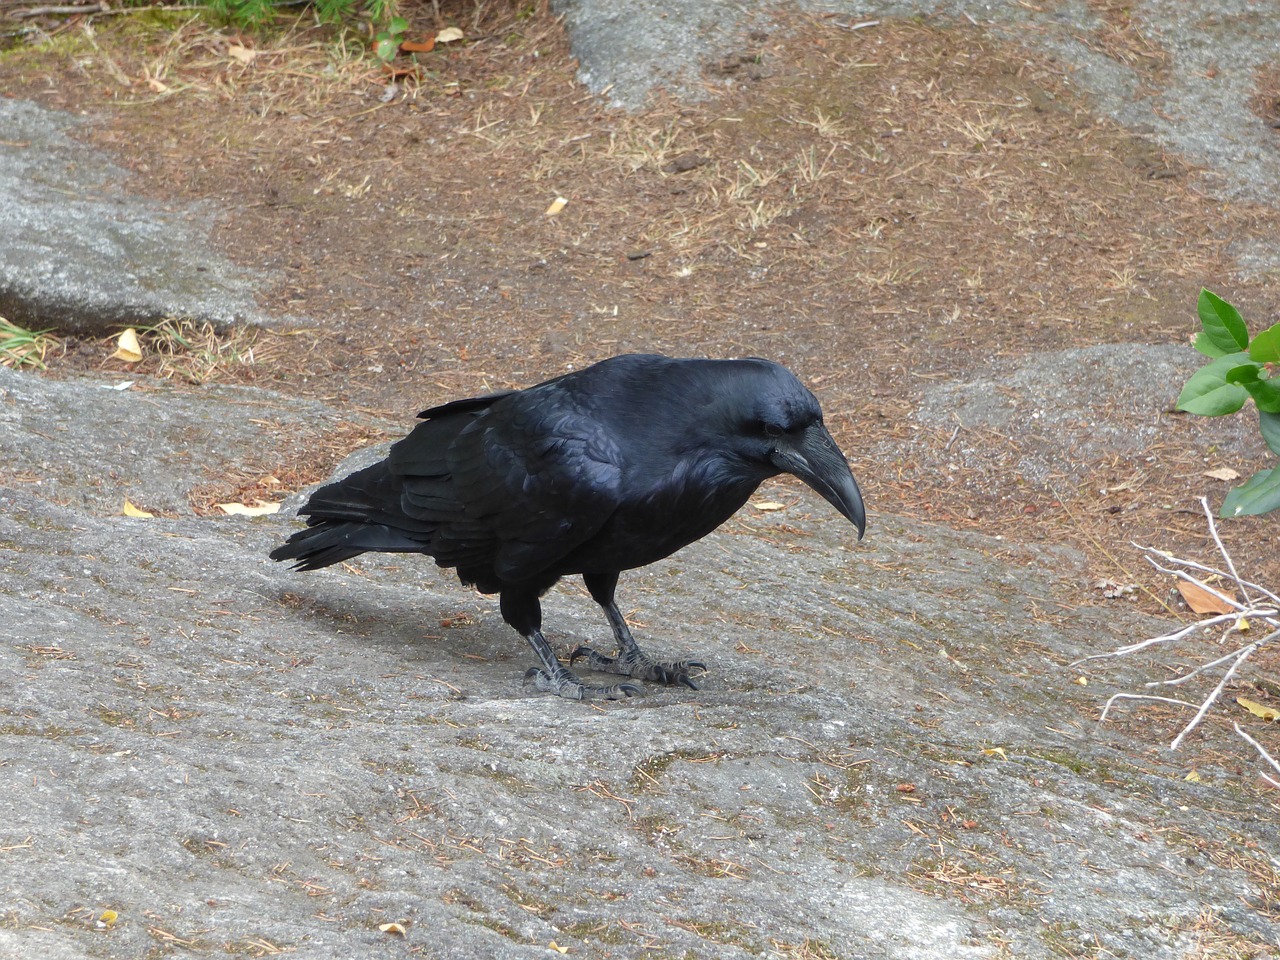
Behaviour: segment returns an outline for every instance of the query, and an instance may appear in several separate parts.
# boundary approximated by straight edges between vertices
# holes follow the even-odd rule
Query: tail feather
[[[299,512],[309,524],[269,554],[274,561],[293,560],[295,570],[311,570],[335,564],[366,552],[416,552],[433,556],[442,567],[465,562],[482,564],[493,553],[492,533],[465,518],[465,508],[454,496],[448,452],[451,443],[472,418],[502,394],[434,407],[409,436],[394,444],[387,459],[316,490]]]
[[[275,561],[295,560],[294,570],[312,570],[338,563],[368,551],[385,552],[426,552],[428,544],[401,531],[382,524],[328,520],[324,519],[295,533],[284,543],[268,555]]]

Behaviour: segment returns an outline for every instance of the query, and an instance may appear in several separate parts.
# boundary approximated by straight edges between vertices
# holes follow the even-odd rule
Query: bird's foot
[[[617,658],[603,655],[589,647],[579,646],[570,657],[571,664],[582,658],[592,670],[613,673],[672,686],[679,685],[698,690],[700,685],[689,675],[692,670],[704,674],[707,668],[703,662],[695,660],[667,661],[656,661],[640,650],[623,651]]]
[[[533,667],[525,673],[525,683],[532,681],[537,690],[573,700],[590,700],[599,699],[616,700],[625,699],[643,694],[643,689],[637,685],[629,683],[620,683],[605,687],[597,687],[586,685],[567,669],[559,667],[550,673],[544,669]]]

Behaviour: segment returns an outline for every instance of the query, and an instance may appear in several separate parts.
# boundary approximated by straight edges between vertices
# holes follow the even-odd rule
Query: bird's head
[[[860,539],[865,531],[865,511],[860,491],[845,457],[824,425],[821,408],[815,396],[783,367],[770,361],[753,360],[739,362],[752,365],[738,383],[733,432],[736,453],[767,476],[787,473],[797,477],[829,502],[856,527]]]

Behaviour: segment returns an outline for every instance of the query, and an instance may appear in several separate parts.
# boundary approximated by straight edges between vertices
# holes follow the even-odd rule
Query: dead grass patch
[[[1152,35],[1150,30],[1134,12],[1133,5],[1123,0],[1087,0],[1088,7],[1099,18],[1100,24],[1091,34],[1078,36],[1082,42],[1113,60],[1134,70],[1143,80],[1150,92],[1155,92],[1166,83],[1170,59],[1168,53]]]

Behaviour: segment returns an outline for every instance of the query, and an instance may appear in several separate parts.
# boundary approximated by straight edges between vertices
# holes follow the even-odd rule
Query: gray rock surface
[[[207,239],[213,216],[203,209],[147,201],[127,191],[127,174],[105,155],[71,136],[78,119],[25,101],[0,98],[0,316],[32,329],[54,326],[64,331],[99,331],[112,324],[146,324],[172,315],[222,323],[268,320],[255,304],[254,290],[265,281],[263,273],[231,264]]]
[[[292,526],[286,519],[123,518],[115,505],[141,487],[178,505],[225,442],[216,425],[240,423],[250,393],[208,390],[158,399],[4,373],[0,454],[13,476],[41,474],[62,449],[57,486],[8,483],[0,490],[0,838],[0,956],[51,958],[251,954],[279,948],[297,956],[545,956],[552,941],[580,956],[787,956],[805,945],[856,958],[1054,957],[1082,949],[1173,960],[1193,950],[1195,917],[1211,907],[1232,934],[1280,949],[1273,930],[1253,909],[1280,837],[1232,771],[1201,768],[1195,784],[1175,757],[1140,755],[1132,743],[1084,720],[1107,687],[1136,685],[1149,663],[1118,664],[1082,688],[1070,660],[1157,627],[1126,608],[1079,603],[1088,581],[1080,556],[878,516],[862,546],[819,500],[788,484],[767,491],[785,510],[748,515],[672,559],[624,577],[621,600],[639,635],[658,653],[702,655],[713,667],[702,692],[656,690],[639,702],[597,708],[531,695],[519,682],[530,656],[495,608],[417,558],[372,558],[314,575],[293,574],[264,556]],[[569,583],[546,598],[548,629],[563,651],[608,632],[584,591]],[[140,451],[163,452],[181,435],[189,458],[121,457],[84,417],[51,435],[47,415],[103,398],[102,414]],[[400,922],[406,938],[378,929]]]
[[[873,462],[910,461],[920,469],[962,473],[971,486],[993,488],[1014,478],[1042,491],[1055,484],[1106,483],[1096,475],[1100,464],[1110,463],[1129,475],[1170,469],[1171,452],[1212,451],[1204,469],[1230,461],[1246,467],[1265,462],[1268,455],[1252,415],[1210,420],[1177,413],[1174,405],[1183,384],[1204,362],[1203,356],[1186,345],[1106,344],[1053,351],[1029,357],[996,359],[987,373],[968,382],[939,383],[924,391],[911,420],[927,430],[913,441],[882,446],[873,453]],[[976,442],[993,434],[1001,438],[1001,443]],[[950,434],[950,442],[942,446],[935,438]]]

